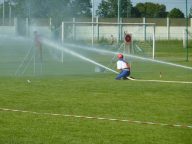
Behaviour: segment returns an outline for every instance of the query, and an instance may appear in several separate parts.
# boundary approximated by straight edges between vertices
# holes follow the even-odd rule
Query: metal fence
[[[185,18],[121,18],[119,24],[117,18],[101,18],[95,17],[93,20],[94,24],[91,23],[93,19],[89,18],[79,18],[65,19],[59,24],[55,24],[54,18],[35,18],[27,19],[29,18],[24,18],[4,19],[4,24],[2,24],[2,19],[0,19],[0,31],[1,35],[3,34],[7,35],[11,34],[12,35],[17,34],[29,36],[33,33],[34,30],[37,30],[43,33],[47,36],[52,36],[54,35],[61,40],[67,36],[72,38],[73,40],[77,38],[81,38],[82,39],[86,38],[90,40],[93,39],[110,39],[111,35],[116,36],[116,40],[122,37],[125,30],[129,33],[135,33],[134,29],[137,29],[138,36],[134,37],[139,39],[139,35],[147,35],[146,33],[152,33],[153,29],[148,26],[149,22],[155,25],[155,36],[156,40],[182,40],[186,38],[186,33],[188,33],[188,40],[192,39],[191,35],[192,31],[192,18],[187,21]],[[64,22],[65,26],[61,27]],[[186,30],[187,24],[188,26],[187,31]],[[133,25],[137,23],[139,25]],[[109,23],[108,25],[105,23]],[[129,23],[129,25],[126,24]],[[93,33],[94,30],[94,35]]]

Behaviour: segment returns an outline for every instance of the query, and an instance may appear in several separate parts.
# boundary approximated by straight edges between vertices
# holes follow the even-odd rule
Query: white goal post
[[[67,22],[62,21],[61,32],[61,41],[64,42],[68,40],[68,39],[77,40],[92,40],[92,44],[96,43],[98,41],[102,38],[106,39],[110,39],[111,36],[114,36],[117,43],[120,41],[123,41],[124,37],[124,32],[126,32],[132,35],[133,36],[133,40],[140,41],[145,41],[150,40],[151,46],[151,51],[152,57],[154,60],[155,54],[155,30],[156,24],[154,23],[126,23],[100,22],[78,22],[73,20],[72,22],[67,21]]]

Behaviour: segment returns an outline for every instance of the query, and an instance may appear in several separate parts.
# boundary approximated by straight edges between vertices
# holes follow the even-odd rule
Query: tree
[[[145,2],[147,3],[138,3],[135,7],[135,9],[139,12],[141,17],[146,17],[155,18],[162,17],[160,18],[165,17],[167,16],[166,7],[165,5],[157,4],[149,2]]]
[[[90,16],[91,14],[91,5],[90,0],[13,0],[15,3],[15,8],[16,16],[24,17],[28,17],[43,18],[52,17],[56,18],[57,17],[62,18],[73,17],[86,16]]]
[[[52,21],[54,25],[58,26],[61,22],[62,20],[66,18],[79,17],[84,17],[91,16],[91,5],[90,1],[92,0],[10,0],[13,1],[14,3],[14,9],[12,9],[14,12],[14,16],[16,17],[27,18],[25,17],[32,18],[49,18],[51,17],[53,21]],[[10,1],[9,0],[5,0],[8,1]]]
[[[102,17],[109,17],[109,18],[113,17],[117,17],[118,15],[118,0],[102,0],[98,7],[98,10],[96,11],[96,15]],[[120,17],[131,17],[132,5],[130,1],[131,0],[120,0]]]
[[[137,18],[141,17],[141,13],[139,11],[136,7],[133,7],[131,10],[131,16],[135,18]]]
[[[56,0],[52,1],[48,0],[13,0],[15,3],[15,13],[16,17],[27,17],[44,18],[52,16],[55,14],[55,16],[64,15],[68,14],[70,12],[67,12],[67,5],[69,2],[69,0]]]
[[[183,13],[180,9],[174,8],[169,12],[168,17],[173,18],[184,18],[184,14]]]
[[[98,5],[98,10],[96,11],[96,15],[102,17],[114,17],[112,16],[113,14],[112,15],[110,10],[109,12],[108,10],[110,6],[109,2],[108,2],[104,0],[102,0],[99,6]]]
[[[121,8],[121,17],[125,17],[123,18],[128,17],[126,18],[131,17],[131,11],[133,6],[132,5],[130,0],[121,0],[120,6]]]
[[[72,9],[72,16],[75,17],[83,17],[87,16],[85,17],[91,16],[91,10],[89,10],[93,7],[92,6],[90,2],[90,0],[72,0],[70,4],[70,8]]]

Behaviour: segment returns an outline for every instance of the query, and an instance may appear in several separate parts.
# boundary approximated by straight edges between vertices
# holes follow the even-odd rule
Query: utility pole
[[[3,17],[2,15],[3,20],[3,24],[4,26],[5,18],[5,0],[3,0]]]
[[[117,19],[118,23],[118,44],[120,41],[120,0],[118,0],[118,21]]]
[[[186,0],[186,60],[188,63],[188,1]]]
[[[11,0],[9,0],[9,24],[11,27],[11,19],[12,13],[11,4]]]
[[[93,48],[94,40],[94,0],[92,0],[92,46]]]

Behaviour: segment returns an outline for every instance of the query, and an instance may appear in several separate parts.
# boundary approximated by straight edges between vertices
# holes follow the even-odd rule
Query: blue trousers
[[[126,70],[122,70],[117,76],[115,79],[118,80],[122,78],[124,79],[128,79],[126,78],[130,75],[130,71]]]

